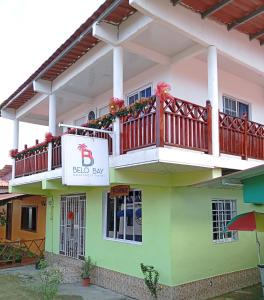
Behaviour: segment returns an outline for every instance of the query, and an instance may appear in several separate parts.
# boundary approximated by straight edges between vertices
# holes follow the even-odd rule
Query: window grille
[[[81,195],[69,195],[61,197],[60,218],[60,254],[74,258],[79,259],[84,259],[85,253],[85,237],[86,215],[86,195],[85,194]]]
[[[213,241],[216,242],[224,242],[236,240],[238,239],[238,236],[237,231],[226,231],[226,226],[229,221],[235,216],[237,215],[236,200],[213,200],[212,203],[212,214],[213,236]]]

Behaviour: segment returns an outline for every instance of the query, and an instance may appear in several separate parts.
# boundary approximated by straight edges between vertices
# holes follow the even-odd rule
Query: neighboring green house
[[[212,1],[192,1],[195,5],[180,5],[189,1],[133,0],[108,0],[18,89],[0,105],[1,116],[14,120],[13,175],[10,184],[12,192],[47,196],[46,229],[46,257],[63,271],[65,281],[80,281],[80,270],[84,258],[90,256],[97,266],[92,277],[94,283],[137,299],[149,299],[149,293],[144,284],[140,264],[151,265],[159,272],[162,288],[158,297],[163,300],[203,299],[257,283],[259,279],[254,236],[246,232],[225,232],[225,226],[235,215],[256,209],[264,212],[264,206],[254,203],[262,201],[260,188],[252,187],[250,179],[244,179],[245,202],[241,182],[230,178],[237,176],[235,171],[249,169],[263,164],[264,125],[263,88],[263,50],[255,35],[249,41],[246,30],[228,32],[223,24],[228,20],[238,21],[232,16],[228,16],[229,9],[240,11],[241,17],[246,11],[252,16],[254,5],[246,7],[245,1],[219,1],[228,6],[216,5],[222,17],[216,22],[210,18],[216,8]],[[44,142],[19,150],[19,121],[50,126]]]

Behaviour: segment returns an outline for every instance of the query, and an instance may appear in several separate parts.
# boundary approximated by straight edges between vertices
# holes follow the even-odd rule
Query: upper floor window
[[[22,207],[21,210],[21,229],[26,230],[32,231],[36,231],[37,225],[37,207],[34,207],[29,206],[25,207]]]
[[[142,98],[144,98],[151,97],[152,93],[152,90],[151,85],[149,85],[131,93],[127,96],[127,102],[129,106],[138,100]]]
[[[226,226],[229,221],[235,216],[237,215],[237,213],[236,200],[213,200],[212,203],[212,214],[213,236],[213,241],[216,242],[226,242],[236,240],[238,239],[238,236],[237,231],[226,231]]]
[[[139,242],[142,242],[142,202],[141,191],[134,190],[129,192],[129,196],[125,196],[110,198],[110,194],[108,192],[106,203],[106,221],[105,236],[112,239],[119,240]]]
[[[245,112],[249,118],[249,104],[236,99],[229,96],[224,95],[223,98],[223,112],[229,115],[236,117],[242,118],[244,116]]]

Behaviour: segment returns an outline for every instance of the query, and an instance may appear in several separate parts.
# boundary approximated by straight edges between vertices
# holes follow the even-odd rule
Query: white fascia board
[[[48,171],[31,175],[17,178],[10,180],[9,183],[10,186],[18,186],[22,185],[35,183],[40,182],[43,180],[57,179],[62,177],[62,168],[57,168],[57,169],[50,171]]]
[[[52,93],[52,82],[47,80],[39,79],[38,80],[34,80],[33,83],[33,88],[35,92],[43,93],[49,95]]]
[[[227,32],[226,27],[208,19],[202,20],[199,14],[193,12],[179,5],[173,7],[169,1],[151,0],[130,0],[130,5],[134,7],[142,13],[152,18],[165,24],[169,25],[186,36],[199,43],[205,46],[214,45],[219,51],[260,74],[263,74],[264,70],[264,49],[259,45],[258,41],[249,41],[248,36],[245,34],[240,33],[234,30]]]
[[[14,120],[16,117],[15,109],[9,108],[4,108],[6,109],[2,109],[1,112],[1,117],[5,118],[6,119]]]
[[[37,94],[29,101],[19,108],[16,112],[16,118],[19,119],[28,114],[35,106],[39,104],[46,99],[47,95],[45,94]]]
[[[65,71],[53,81],[52,89],[53,93],[55,92],[62,87],[69,81],[75,77],[80,73],[86,69],[88,67],[94,63],[103,56],[107,54],[111,51],[112,51],[112,46],[110,45],[106,45],[105,43],[101,42],[93,48],[86,54],[82,57],[74,64]]]
[[[120,45],[125,42],[135,37],[143,31],[152,23],[153,19],[147,16],[145,16],[138,12],[130,17],[118,27],[110,24],[104,23],[93,23],[93,36],[100,40],[110,44],[114,46]]]
[[[125,48],[131,52],[139,55],[146,58],[146,59],[151,60],[159,64],[169,64],[172,62],[170,57],[169,57],[151,49],[144,47],[136,43],[129,41],[128,41],[123,44]]]

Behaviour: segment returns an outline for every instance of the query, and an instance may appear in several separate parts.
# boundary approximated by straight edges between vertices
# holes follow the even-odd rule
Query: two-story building
[[[263,1],[243,0],[230,1],[150,0],[106,0],[102,6],[61,45],[1,106],[1,116],[14,121],[13,177],[10,183],[13,192],[30,193],[47,196],[46,239],[46,252],[49,259],[63,268],[67,280],[76,280],[82,259],[89,255],[97,264],[93,282],[138,299],[146,299],[148,294],[143,281],[139,263],[152,265],[158,270],[163,288],[160,292],[161,299],[201,299],[259,282],[254,237],[247,233],[225,232],[225,225],[235,214],[254,209],[254,203],[243,204],[242,191],[236,184],[230,190],[230,183],[220,187],[198,187],[194,185],[237,170],[242,170],[262,164],[264,157],[264,68]],[[88,136],[108,140],[109,164],[109,184],[99,185],[88,182],[72,185],[65,181],[65,166],[72,157],[61,144],[61,139],[84,138]],[[19,121],[50,126],[44,142],[18,150],[19,132]],[[81,146],[83,166],[91,166],[96,158]],[[166,85],[161,82],[171,85],[169,93]],[[122,107],[122,98],[126,106]],[[83,169],[74,169],[80,173]]]

